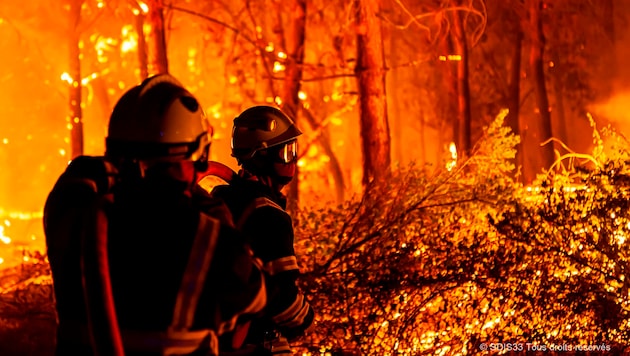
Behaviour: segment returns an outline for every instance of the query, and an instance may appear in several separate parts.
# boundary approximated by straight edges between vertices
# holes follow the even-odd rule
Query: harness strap
[[[217,242],[220,228],[220,222],[204,213],[200,213],[198,228],[190,253],[187,265],[182,280],[177,297],[173,314],[172,322],[170,328],[171,332],[181,332],[188,329],[192,326],[199,298],[202,292]]]

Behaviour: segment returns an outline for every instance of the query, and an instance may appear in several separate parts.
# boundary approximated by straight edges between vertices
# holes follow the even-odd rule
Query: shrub
[[[627,189],[630,184],[629,152],[624,140],[609,129],[603,131],[615,146],[607,150],[600,132],[594,129],[595,150],[591,156],[568,154],[560,158],[552,170],[540,175],[532,186],[525,187],[515,181],[513,160],[518,139],[504,125],[502,114],[488,128],[471,156],[451,169],[412,166],[393,174],[387,183],[368,187],[363,198],[334,207],[301,211],[296,219],[296,249],[304,273],[302,283],[318,313],[312,334],[302,340],[301,349],[313,353],[382,355],[451,354],[479,353],[482,343],[518,343],[525,348],[570,344],[602,345],[618,352],[629,342],[628,245],[625,241],[629,230]]]

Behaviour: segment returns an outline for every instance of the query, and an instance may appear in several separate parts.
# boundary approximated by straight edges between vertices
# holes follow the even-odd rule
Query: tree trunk
[[[519,25],[515,28],[514,51],[512,59],[509,86],[509,100],[508,104],[509,112],[506,118],[507,124],[515,135],[520,135],[519,119],[520,105],[520,89],[521,67],[522,46],[523,38],[523,33]],[[523,166],[523,145],[521,142],[517,148],[516,156],[514,160],[515,168],[516,168],[515,173]]]
[[[439,142],[446,150],[451,142],[457,142],[458,123],[457,118],[457,95],[458,91],[456,79],[456,71],[449,56],[454,52],[453,44],[451,40],[451,34],[446,34],[441,42],[442,57],[442,69],[441,73],[443,82],[445,87],[440,96],[441,100],[440,108],[441,119],[439,123],[439,131],[440,135]],[[438,151],[439,153],[437,158],[438,162],[444,159],[443,155],[444,151]]]
[[[390,58],[392,67],[389,80],[390,80],[390,89],[393,89],[391,107],[393,115],[391,119],[391,125],[392,157],[395,164],[401,164],[403,161],[403,133],[402,110],[402,101],[407,100],[402,90],[403,86],[397,84],[404,80],[399,73],[405,69],[399,68],[400,58],[398,54],[397,55],[401,42],[398,38],[398,31],[393,31],[390,40]],[[424,120],[421,116],[419,120]],[[424,147],[421,148],[424,152]]]
[[[553,91],[555,99],[555,108],[552,126],[554,130],[555,137],[562,142],[568,145],[569,144],[568,139],[569,138],[565,111],[564,98],[564,90],[565,88],[561,76],[559,77],[557,73],[550,78],[552,79]],[[559,59],[558,50],[554,48],[551,49],[553,63],[559,63]],[[558,150],[561,148],[559,144],[554,144]],[[556,72],[555,68],[551,71]]]
[[[615,21],[614,17],[615,13],[614,0],[601,0],[597,2],[602,8],[602,18],[601,23],[603,23],[604,31],[606,34],[611,47],[615,45],[616,40],[615,27]]]
[[[470,97],[469,79],[468,56],[468,46],[461,14],[458,11],[453,14],[453,30],[454,32],[453,41],[456,52],[460,57],[457,63],[456,71],[457,75],[457,116],[455,120],[454,135],[459,157],[464,157],[469,155],[471,150],[471,120]]]
[[[285,67],[285,74],[283,90],[283,100],[282,110],[297,122],[300,100],[298,95],[300,90],[302,77],[302,71],[304,56],[305,29],[306,17],[306,0],[293,0],[290,24],[287,34],[289,38],[284,37],[287,47],[287,59]],[[296,170],[294,178],[289,185],[287,209],[291,212],[297,211],[299,200],[299,167],[296,166]]]
[[[163,5],[161,0],[147,0],[148,10],[146,17],[146,26],[144,27],[147,46],[147,67],[148,75],[152,75],[164,73],[168,73],[168,65],[166,45],[163,9]]]
[[[83,133],[82,110],[81,106],[82,100],[81,66],[80,55],[80,27],[81,11],[83,0],[71,0],[70,4],[69,25],[69,73],[71,80],[69,88],[69,107],[68,126],[71,132],[71,160],[83,154],[84,145],[83,138]]]
[[[360,101],[360,131],[362,143],[363,163],[363,183],[365,187],[372,180],[380,181],[389,174],[391,160],[390,155],[390,136],[387,115],[387,107],[385,87],[385,67],[383,43],[380,20],[376,16],[379,11],[379,0],[353,0],[357,37],[357,61],[355,72],[357,76]]]
[[[135,15],[135,27],[138,38],[137,50],[138,56],[138,61],[140,76],[141,81],[148,77],[148,69],[147,46],[144,31],[145,14],[142,9],[138,9]]]
[[[533,151],[527,153],[529,164],[524,171],[524,179],[527,184],[535,178],[535,174],[540,172],[541,168],[549,168],[552,164],[554,160],[554,152],[552,143],[541,146],[542,143],[552,137],[551,116],[549,106],[549,102],[546,88],[543,58],[545,42],[542,27],[542,0],[528,0],[529,4],[530,26],[531,35],[530,46],[530,56],[529,60],[536,97],[536,103],[538,116],[538,120],[534,120],[530,126],[531,128],[524,139],[530,140],[529,147],[533,148],[539,146]]]
[[[596,3],[601,6],[601,18],[598,22],[603,23],[604,31],[606,35],[607,43],[606,50],[611,53],[601,58],[606,69],[603,74],[603,76],[599,78],[601,82],[605,83],[610,81],[615,82],[618,77],[618,69],[617,38],[615,29],[615,25],[617,22],[615,18],[615,6],[613,0],[602,0]],[[600,93],[601,97],[606,97],[612,94],[615,89],[613,86],[608,86],[608,91],[604,90]]]

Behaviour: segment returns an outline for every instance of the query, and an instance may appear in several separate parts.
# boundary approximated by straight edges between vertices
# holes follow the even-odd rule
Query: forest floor
[[[44,356],[53,355],[56,324],[52,286],[48,265],[45,261],[30,263],[11,268],[0,269],[0,356]]]

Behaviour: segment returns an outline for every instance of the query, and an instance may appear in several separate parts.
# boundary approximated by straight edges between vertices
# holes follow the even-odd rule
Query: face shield
[[[298,153],[297,150],[297,139],[292,141],[288,142],[279,146],[278,151],[275,158],[276,158],[277,162],[286,164],[294,162],[297,158]]]

